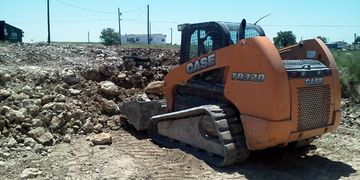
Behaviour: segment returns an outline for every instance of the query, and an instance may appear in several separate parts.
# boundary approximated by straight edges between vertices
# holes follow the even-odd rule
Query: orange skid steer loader
[[[180,148],[211,164],[218,166],[225,166],[246,160],[250,151],[264,149],[276,146],[284,146],[291,142],[297,142],[301,144],[310,143],[314,138],[338,128],[340,118],[340,87],[338,71],[334,59],[329,50],[321,40],[315,39],[302,41],[298,44],[278,50],[266,36],[263,30],[259,25],[247,23],[244,19],[241,23],[211,22],[192,24],[183,24],[178,27],[182,34],[179,65],[170,71],[165,78],[164,85],[165,100],[144,102],[134,101],[123,104],[122,113],[126,115],[130,123],[134,125],[137,130],[143,130],[147,129],[149,136],[154,142],[170,148]]]

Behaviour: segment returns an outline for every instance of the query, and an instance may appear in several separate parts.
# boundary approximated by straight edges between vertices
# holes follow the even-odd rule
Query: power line
[[[99,11],[91,9],[81,7],[74,5],[58,0],[55,0],[58,2],[62,4],[70,7],[79,9],[90,12],[101,14],[116,14],[116,12],[109,12]]]
[[[156,20],[152,20],[152,22],[158,23],[162,23],[175,24],[183,24],[186,22],[180,22],[172,21],[168,21]]]
[[[305,27],[309,28],[316,27],[335,28],[359,28],[360,26],[360,25],[329,25],[331,24],[325,25],[314,25],[308,24],[310,25],[292,24],[263,24],[262,27]],[[51,21],[51,23],[62,23],[81,22],[88,22],[107,21],[116,21],[119,19],[113,18],[105,18],[101,19],[83,19],[65,20]],[[17,22],[11,22],[14,24],[37,24],[46,23],[46,21],[21,21]],[[177,24],[182,24],[186,22],[183,22],[171,21],[155,20],[150,21],[153,23],[158,23]],[[134,17],[136,18],[130,18],[120,19],[126,21],[142,22],[146,22],[148,20],[144,19],[138,19],[138,17]],[[143,14],[142,12],[139,17]]]
[[[142,7],[130,10],[124,11],[121,13],[130,13],[138,11],[144,9],[146,9],[146,6],[144,6]]]
[[[116,12],[109,12],[103,11],[99,11],[92,9],[85,8],[71,4],[60,0],[55,0],[58,2],[62,4],[70,7],[79,9],[90,12],[101,14],[116,14]],[[146,9],[146,6],[141,6],[143,7],[138,8],[125,11],[120,12],[122,13],[131,13],[136,12],[140,10]]]
[[[107,19],[96,19],[80,20],[68,20],[56,21],[52,21],[52,23],[66,23],[81,22],[95,22],[110,21],[115,21],[119,19],[113,18],[109,18]]]
[[[118,19],[112,18],[106,18],[104,19],[86,19],[70,20],[63,20],[55,21],[51,21],[52,25],[54,23],[65,23],[82,22],[93,22],[110,21],[115,21]],[[46,21],[31,21],[27,22],[13,22],[13,24],[43,24],[48,22]]]
[[[133,20],[137,20],[141,15],[143,15],[146,10],[145,8],[134,18],[133,19]]]

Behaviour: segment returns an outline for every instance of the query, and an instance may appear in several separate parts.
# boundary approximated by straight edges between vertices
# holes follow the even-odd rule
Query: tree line
[[[281,31],[279,32],[278,32],[276,37],[273,38],[274,45],[278,48],[281,48],[296,44],[296,37],[293,33],[292,31]],[[110,28],[106,28],[101,31],[100,39],[104,45],[115,45],[119,43],[119,35],[114,29]],[[324,43],[327,43],[328,41],[326,37],[321,36],[317,36],[317,38],[321,39]],[[356,38],[354,43],[360,43],[360,36]]]

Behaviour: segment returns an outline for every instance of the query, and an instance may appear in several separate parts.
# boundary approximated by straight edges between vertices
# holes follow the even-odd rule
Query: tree
[[[320,39],[325,43],[327,43],[328,42],[326,37],[322,36],[318,36],[316,37]]]
[[[111,28],[106,28],[102,30],[101,33],[100,39],[102,40],[105,45],[113,45],[117,43],[118,43],[118,39],[119,37],[117,32],[115,32],[115,30]]]
[[[277,33],[277,37],[274,37],[273,40],[276,47],[280,48],[288,46],[295,44],[296,44],[296,36],[291,32],[293,31],[281,31]]]

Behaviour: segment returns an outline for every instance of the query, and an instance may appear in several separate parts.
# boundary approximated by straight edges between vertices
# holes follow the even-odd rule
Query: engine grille
[[[314,129],[326,126],[329,122],[330,113],[331,95],[331,91],[330,86],[319,86],[315,87],[306,87],[298,88],[298,122],[297,131],[303,131],[307,130]]]

